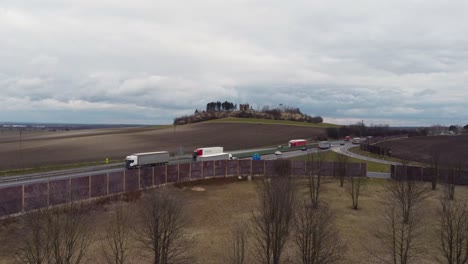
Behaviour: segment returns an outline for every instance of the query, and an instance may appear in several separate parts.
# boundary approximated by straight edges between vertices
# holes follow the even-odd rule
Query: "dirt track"
[[[20,145],[18,132],[0,133],[0,170],[32,167],[45,165],[104,160],[107,157],[111,159],[124,159],[126,155],[137,152],[165,150],[175,153],[180,149],[189,154],[194,148],[219,145],[224,147],[226,151],[282,144],[286,144],[288,140],[295,138],[312,138],[324,132],[322,128],[316,128],[282,125],[244,124],[231,123],[233,124],[197,124],[180,126],[168,128],[136,128],[102,129],[58,132],[23,132],[21,146]]]
[[[447,166],[452,166],[460,162],[466,167],[468,168],[468,135],[461,135],[459,136],[439,136],[417,137],[413,137],[405,139],[392,141],[381,143],[378,145],[383,145],[391,148],[394,157],[402,158],[414,161],[429,163],[431,158],[431,151],[434,149],[441,152],[441,163]]]

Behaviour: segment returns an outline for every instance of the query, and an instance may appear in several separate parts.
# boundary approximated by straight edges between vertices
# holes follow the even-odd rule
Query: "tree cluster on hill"
[[[219,101],[215,102],[211,102],[206,105],[206,110],[207,112],[214,111],[232,111],[237,109],[237,105],[231,102],[226,101],[222,103]]]
[[[228,117],[247,118],[272,119],[275,120],[287,120],[292,121],[314,123],[323,123],[323,118],[319,116],[311,116],[302,113],[299,108],[280,105],[279,107],[264,106],[261,110],[256,111],[252,109],[245,111],[237,111],[237,104],[226,101],[222,103],[219,101],[216,102],[211,102],[206,105],[206,111],[195,110],[194,115],[187,115],[175,118],[173,125],[180,125],[201,122],[216,119],[224,118]]]

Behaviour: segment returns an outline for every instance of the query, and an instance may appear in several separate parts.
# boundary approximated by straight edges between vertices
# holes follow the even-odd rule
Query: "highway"
[[[0,178],[0,187],[5,187],[21,185],[27,183],[35,183],[47,181],[53,179],[64,179],[110,173],[122,171],[124,170],[124,163],[115,163],[117,164],[112,164],[89,167],[39,173],[17,176],[13,176]],[[310,148],[305,151],[303,150],[282,151],[281,149],[273,148],[260,148],[256,149],[242,150],[234,151],[230,151],[233,155],[260,152],[264,152],[266,151],[272,153],[277,150],[281,151],[281,155],[269,154],[262,155],[261,158],[265,160],[286,159],[311,153],[321,152],[330,150],[320,150],[316,148]],[[398,164],[398,163],[369,158],[352,153],[347,150],[351,147],[356,146],[347,141],[344,145],[339,145],[344,141],[329,141],[332,145],[331,150],[343,154],[360,159],[389,164]],[[181,157],[174,158],[168,164],[186,163],[191,161],[191,157],[186,155]],[[389,178],[389,173],[368,172],[368,177],[379,178]],[[252,159],[250,157],[245,159]]]

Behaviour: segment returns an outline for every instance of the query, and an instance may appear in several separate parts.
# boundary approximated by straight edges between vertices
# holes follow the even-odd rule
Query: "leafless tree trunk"
[[[375,235],[381,243],[380,248],[384,250],[383,254],[372,254],[383,263],[394,264],[407,264],[414,263],[423,252],[424,247],[421,241],[422,227],[420,214],[416,212],[414,208],[412,208],[408,218],[406,219],[401,207],[398,202],[393,200],[388,203],[384,215],[379,224],[379,230],[375,231]]]
[[[237,224],[233,227],[230,241],[229,241],[227,250],[228,252],[227,259],[226,263],[231,264],[247,264],[247,257],[248,231],[249,233],[248,227],[245,222],[240,224]]]
[[[441,197],[441,207],[439,211],[439,231],[440,235],[439,239],[440,243],[440,248],[443,258],[439,258],[439,263],[456,264],[461,264],[468,263],[468,215],[466,203],[461,201],[452,200],[447,197]]]
[[[321,175],[322,157],[320,152],[316,152],[316,157],[315,159],[313,154],[309,154],[308,159],[307,165],[308,167],[308,188],[310,201],[313,208],[317,208],[319,204],[319,199],[321,184]]]
[[[114,208],[114,211],[112,212],[111,219],[107,226],[105,230],[105,236],[104,241],[102,245],[102,253],[107,264],[122,264],[126,263],[130,249],[129,241],[130,237],[130,220],[129,213],[124,206],[122,201],[119,201]]]
[[[394,178],[387,183],[386,189],[389,193],[389,198],[394,202],[395,206],[398,206],[402,214],[404,223],[408,224],[411,219],[411,214],[414,210],[413,209],[418,206],[427,198],[428,192],[423,181],[419,181],[419,179],[415,179],[414,175],[408,175],[406,165],[402,165],[401,173],[395,173]]]
[[[340,237],[334,221],[334,216],[327,206],[322,203],[318,208],[313,208],[306,202],[297,210],[295,225],[296,227],[295,240],[298,250],[298,254],[300,258],[300,263],[307,264],[325,264],[338,263],[343,257],[346,248],[344,243]]]
[[[344,155],[338,155],[336,159],[336,163],[334,164],[338,167],[336,167],[337,175],[339,179],[340,183],[340,187],[343,187],[344,185],[345,180],[347,176],[347,165],[349,161],[349,160],[348,156]]]
[[[459,160],[453,168],[448,171],[445,176],[443,186],[444,184],[444,194],[448,199],[453,200],[455,199],[455,190],[457,181],[461,178],[463,171],[463,161]]]
[[[358,201],[360,193],[362,189],[363,184],[365,184],[366,180],[365,178],[361,177],[347,177],[347,181],[346,188],[352,199],[352,207],[355,211],[359,209],[358,205]]]
[[[253,212],[252,219],[252,233],[254,241],[254,245],[256,256],[261,263],[272,264],[277,264],[281,263],[283,250],[291,231],[290,227],[293,222],[294,212],[296,197],[296,183],[286,175],[280,172],[277,176],[271,177],[260,182],[257,186],[257,192],[259,199],[259,203],[256,212]],[[283,166],[289,166],[289,163],[284,163]],[[288,170],[277,170],[279,172]]]
[[[176,197],[163,188],[154,190],[143,199],[141,207],[139,209],[139,213],[141,224],[136,231],[136,238],[142,247],[148,254],[144,256],[150,259],[151,263],[158,264],[192,263],[188,255],[189,245],[188,235],[185,231],[188,224],[187,218],[183,211],[183,207],[182,200]]]
[[[439,174],[441,158],[441,151],[439,148],[433,147],[430,151],[430,162],[432,171],[431,180],[431,184],[432,190],[436,190],[437,184],[437,183],[439,180]]]

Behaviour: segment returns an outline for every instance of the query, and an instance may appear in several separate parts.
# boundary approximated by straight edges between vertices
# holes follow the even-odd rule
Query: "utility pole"
[[[22,160],[22,130],[20,127],[19,132],[19,155],[20,165],[21,169],[25,169],[24,168]]]

